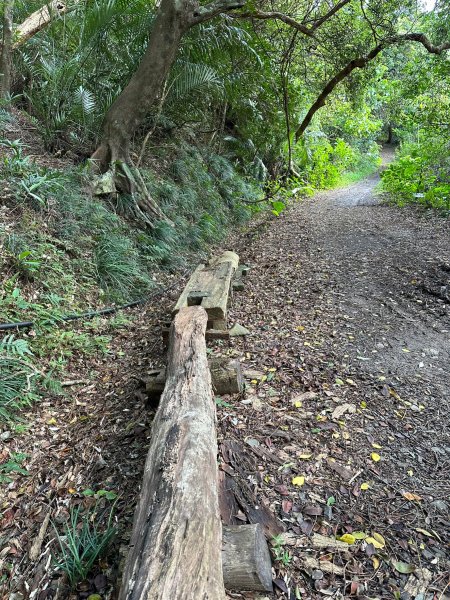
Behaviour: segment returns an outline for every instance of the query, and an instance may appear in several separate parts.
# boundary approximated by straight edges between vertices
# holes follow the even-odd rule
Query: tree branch
[[[47,4],[27,17],[24,22],[16,27],[15,32],[15,40],[12,47],[16,49],[41,30],[51,23],[52,19],[55,15],[63,15],[67,10],[66,3],[59,0],[54,0],[48,4]]]
[[[357,68],[363,68],[381,52],[382,50],[391,45],[404,43],[410,41],[421,43],[426,49],[430,53],[439,55],[450,48],[450,42],[444,42],[437,46],[433,45],[424,33],[408,33],[389,38],[380,43],[376,46],[364,57],[359,57],[352,60],[331,79],[328,82],[314,103],[310,108],[296,131],[295,136],[297,143],[309,125],[314,115],[321,107],[325,105],[326,100],[338,84],[346,78],[351,72]]]
[[[273,11],[267,12],[255,9],[255,10],[236,13],[230,16],[234,18],[245,18],[263,20],[279,20],[307,36],[312,37],[317,29],[343,7],[351,1],[349,0],[340,0],[337,4],[332,7],[327,13],[316,20],[309,26],[284,13]],[[197,23],[208,20],[220,14],[230,12],[241,8],[245,5],[246,0],[216,0],[203,7],[198,7],[194,14],[194,22]]]
[[[197,7],[193,14],[191,23],[194,25],[211,19],[220,14],[229,12],[241,8],[245,5],[246,0],[214,0],[206,5]]]

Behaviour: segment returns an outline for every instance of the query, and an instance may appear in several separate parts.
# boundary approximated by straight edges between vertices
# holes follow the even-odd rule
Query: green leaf
[[[392,563],[395,569],[399,572],[403,574],[409,574],[414,572],[416,568],[414,565],[400,561],[393,561]]]
[[[334,496],[330,496],[327,500],[327,506],[333,506],[336,502],[336,500]]]

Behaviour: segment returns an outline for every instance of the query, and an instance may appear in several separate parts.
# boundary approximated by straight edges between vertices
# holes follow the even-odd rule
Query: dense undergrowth
[[[434,209],[444,216],[450,216],[450,142],[446,139],[441,137],[424,135],[424,141],[406,141],[402,143],[396,155],[396,159],[386,170],[382,176],[383,190],[389,194],[389,200],[400,206],[412,203],[427,209]]]

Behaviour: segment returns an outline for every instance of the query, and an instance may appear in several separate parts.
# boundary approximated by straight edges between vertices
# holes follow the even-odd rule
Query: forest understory
[[[273,516],[266,526],[274,553],[274,596],[230,593],[230,598],[404,598],[445,599],[449,591],[449,485],[450,445],[447,422],[450,382],[449,307],[450,269],[448,221],[430,213],[380,204],[374,192],[377,176],[294,203],[280,216],[266,215],[229,237],[221,247],[239,252],[241,261],[251,267],[244,292],[234,294],[230,319],[250,329],[248,337],[210,344],[210,353],[241,358],[248,383],[242,397],[216,397],[221,473],[243,483],[254,504]],[[115,598],[121,561],[126,552],[149,439],[153,410],[147,406],[142,381],[149,370],[164,364],[161,328],[184,285],[182,273],[160,274],[166,291],[140,308],[126,311],[123,325],[107,318],[97,320],[96,334],[112,336],[108,353],[102,356],[72,355],[62,383],[65,394],[43,400],[21,414],[32,435],[2,432],[2,453],[26,454],[27,477],[18,476],[1,490],[3,548],[0,560],[10,564],[8,581],[0,589],[5,600],[60,598]],[[55,576],[51,561],[52,525],[66,522],[70,504],[96,504],[91,491],[110,493],[120,531],[111,553],[69,597],[61,574]],[[248,517],[241,506],[235,506],[235,522],[245,522]],[[31,547],[37,539],[41,541],[30,560]]]

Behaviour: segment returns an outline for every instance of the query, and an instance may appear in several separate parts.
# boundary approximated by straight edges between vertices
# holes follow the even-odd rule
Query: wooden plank
[[[221,255],[212,259],[207,265],[199,265],[195,270],[184,289],[173,310],[171,315],[175,316],[182,307],[195,304],[201,305],[207,312],[210,321],[226,321],[227,310],[230,290],[233,277],[238,265],[239,259],[238,255],[232,252],[227,251]]]
[[[223,528],[223,541],[222,552],[223,572],[225,587],[232,590],[272,592],[272,567],[270,553],[262,528],[260,524],[249,525],[227,526]]]
[[[206,311],[200,306],[181,309],[175,318],[171,328],[166,385],[153,423],[151,441],[144,472],[141,494],[136,511],[129,553],[127,558],[119,600],[197,600],[204,599],[225,600],[221,558],[221,545],[222,535],[218,499],[217,445],[215,423],[216,417],[206,351],[205,333],[207,321]]]

